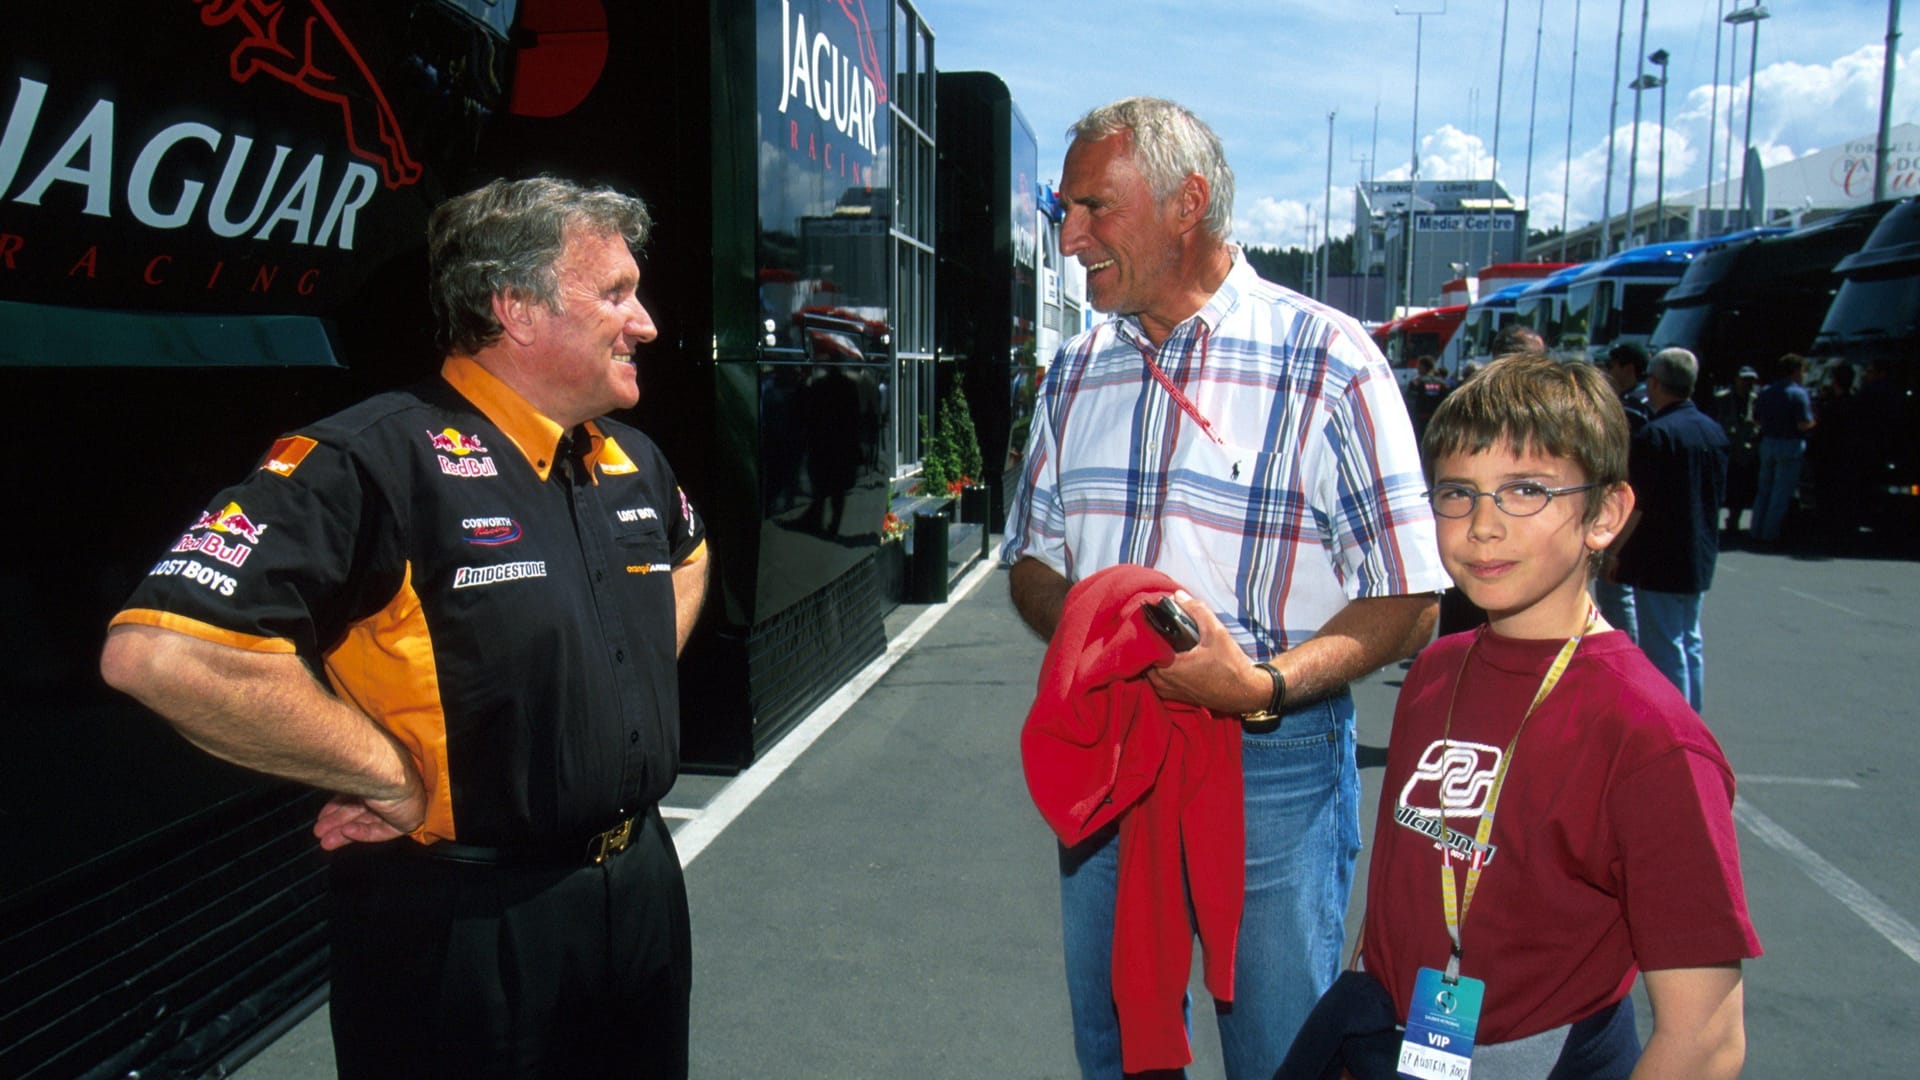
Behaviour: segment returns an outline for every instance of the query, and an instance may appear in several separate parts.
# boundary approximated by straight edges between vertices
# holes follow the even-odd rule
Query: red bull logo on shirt
[[[237,536],[252,544],[258,544],[268,525],[253,521],[237,502],[230,502],[219,510],[203,512],[190,531],[207,530]]]
[[[433,450],[452,453],[463,458],[472,453],[489,453],[478,435],[465,435],[453,428],[446,428],[438,433],[427,431]]]
[[[242,566],[251,554],[254,545],[259,543],[266,526],[251,519],[237,502],[230,502],[220,510],[203,512],[199,518],[172,548],[173,552],[196,552],[236,568]]]
[[[467,435],[449,427],[439,432],[427,431],[431,448],[443,454],[453,454],[453,458],[437,456],[440,472],[445,475],[470,478],[498,476],[498,469],[491,457],[469,458],[474,454],[488,455],[490,452],[478,435]]]

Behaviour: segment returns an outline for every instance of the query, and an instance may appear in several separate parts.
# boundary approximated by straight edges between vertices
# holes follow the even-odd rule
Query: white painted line
[[[673,835],[683,869],[688,866],[791,765],[957,604],[993,575],[999,564],[991,559],[982,559],[956,586],[947,603],[931,605],[888,645],[885,653],[870,663],[768,750],[766,754],[723,787],[697,816]]]
[[[1781,591],[1840,611],[1864,619],[1873,618],[1867,614],[1844,606],[1814,595],[1784,586],[1780,586]]]
[[[669,806],[663,804],[659,808],[662,818],[670,820],[691,820],[698,817],[702,811],[697,808],[689,808]]]
[[[1737,783],[1741,785],[1769,785],[1823,787],[1857,790],[1862,786],[1854,780],[1843,778],[1823,778],[1763,775],[1736,774]]]
[[[1733,808],[1735,819],[1768,845],[1793,860],[1819,886],[1842,903],[1916,963],[1920,963],[1920,930],[1848,876],[1828,862],[1741,797],[1736,795]]]

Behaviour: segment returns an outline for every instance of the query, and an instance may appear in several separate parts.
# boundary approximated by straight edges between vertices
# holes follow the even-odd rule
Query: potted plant
[[[896,604],[906,601],[909,592],[908,563],[904,541],[910,528],[910,521],[889,510],[884,516],[875,557],[875,565],[879,591],[888,602]]]
[[[988,492],[983,479],[985,470],[976,430],[965,394],[962,375],[956,372],[942,401],[927,441],[923,462],[922,493],[951,497],[960,503],[958,520],[985,524],[988,515],[986,497]]]

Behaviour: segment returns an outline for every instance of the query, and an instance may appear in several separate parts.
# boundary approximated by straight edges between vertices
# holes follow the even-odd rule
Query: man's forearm
[[[708,586],[709,574],[708,566],[710,559],[704,555],[693,562],[682,564],[671,572],[675,598],[676,656],[683,650],[697,622]]]
[[[372,800],[396,801],[418,792],[420,782],[405,748],[359,710],[327,693],[294,655],[256,653],[207,642],[168,630],[135,625],[116,627],[109,635],[101,670],[108,683],[134,697],[165,718],[190,742],[216,757],[253,770],[327,790]]]
[[[1431,639],[1437,618],[1438,600],[1431,593],[1354,599],[1331,618],[1315,636],[1271,661],[1286,679],[1288,700],[1307,701],[1329,694],[1388,663],[1416,653]]]
[[[1029,627],[1043,639],[1050,641],[1060,619],[1071,584],[1065,577],[1050,567],[1030,557],[1023,557],[1010,568],[1009,577],[1010,595],[1016,610]]]

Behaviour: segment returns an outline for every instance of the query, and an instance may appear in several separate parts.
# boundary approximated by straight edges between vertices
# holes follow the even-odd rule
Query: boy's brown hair
[[[1585,362],[1562,363],[1545,357],[1521,354],[1498,358],[1447,396],[1438,407],[1425,430],[1422,446],[1428,483],[1433,482],[1435,462],[1447,454],[1479,454],[1506,443],[1518,453],[1535,452],[1572,461],[1580,468],[1586,480],[1606,490],[1626,481],[1630,431],[1619,397],[1604,372]],[[1591,523],[1602,510],[1601,498],[1586,499],[1586,520]]]

